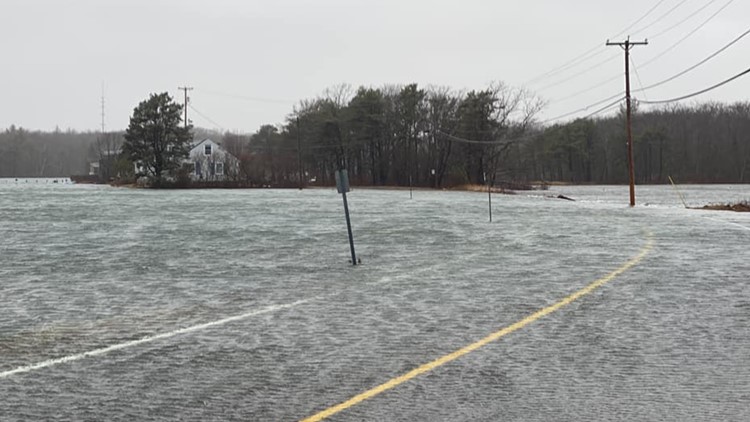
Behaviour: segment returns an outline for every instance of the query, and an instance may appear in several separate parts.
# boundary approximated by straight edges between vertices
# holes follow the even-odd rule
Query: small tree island
[[[140,177],[147,177],[151,186],[160,187],[164,182],[166,177],[172,175],[183,166],[184,159],[188,157],[192,135],[192,125],[182,124],[181,112],[182,107],[171,98],[167,92],[159,94],[151,94],[149,98],[141,102],[134,110],[124,136],[125,140],[122,147],[123,153],[137,166],[136,179]]]

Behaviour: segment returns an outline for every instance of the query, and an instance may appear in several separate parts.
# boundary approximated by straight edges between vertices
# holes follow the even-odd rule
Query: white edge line
[[[703,218],[704,218],[718,222],[719,222],[736,226],[746,230],[750,231],[750,227],[745,226],[741,224],[729,221],[719,219],[711,217],[704,216]]]
[[[291,308],[311,301],[317,298],[310,298],[286,304],[274,305],[268,307],[242,314],[229,317],[219,320],[188,327],[169,332],[154,335],[85,352],[44,361],[20,367],[0,373],[0,379],[6,378],[17,374],[29,372],[61,364],[80,360],[88,357],[92,357],[154,341],[165,339],[215,326],[222,325],[254,316],[279,310]]]

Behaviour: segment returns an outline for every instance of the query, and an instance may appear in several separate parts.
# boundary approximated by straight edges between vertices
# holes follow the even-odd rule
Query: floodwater
[[[333,189],[285,190],[144,190],[64,183],[20,183],[4,180],[0,192],[0,420],[219,421],[292,421],[308,417],[499,331],[607,276],[605,285],[499,339],[330,416],[334,421],[453,421],[750,420],[750,214],[684,209],[676,192],[669,186],[638,186],[636,208],[629,208],[627,186],[560,187],[492,198],[493,222],[488,222],[487,193],[414,191],[354,189],[348,196],[359,266],[351,266],[341,197]],[[750,199],[750,186],[680,186],[688,206]],[[610,274],[643,251],[645,257],[623,272]],[[550,198],[560,193],[578,200],[574,202]]]

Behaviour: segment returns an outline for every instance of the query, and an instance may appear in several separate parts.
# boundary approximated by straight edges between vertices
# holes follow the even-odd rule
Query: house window
[[[207,155],[211,155],[212,153],[212,145],[209,144],[204,146],[204,154]]]
[[[195,174],[198,176],[202,176],[201,162],[197,161],[195,163]]]
[[[219,162],[219,163],[214,164],[216,165],[216,169],[215,170],[217,175],[223,175],[224,173],[224,163]]]

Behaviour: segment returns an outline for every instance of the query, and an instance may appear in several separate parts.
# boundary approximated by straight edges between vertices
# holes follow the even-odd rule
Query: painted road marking
[[[343,402],[302,420],[302,422],[315,422],[320,421],[391,389],[396,387],[403,383],[461,357],[503,337],[547,315],[552,313],[597,289],[639,263],[649,252],[653,247],[653,236],[649,233],[647,243],[639,253],[617,269],[552,305],[536,312],[513,324],[493,333],[486,337],[465,347],[423,365],[413,370],[357,395]]]
[[[169,332],[145,337],[139,339],[81,353],[53,359],[21,367],[3,372],[0,372],[0,379],[6,378],[15,375],[38,370],[61,364],[75,361],[90,357],[102,355],[118,350],[133,347],[139,345],[169,338],[188,333],[245,319],[258,315],[291,308],[318,299],[316,297],[285,304],[273,305],[257,310],[215,321],[184,328]]]

